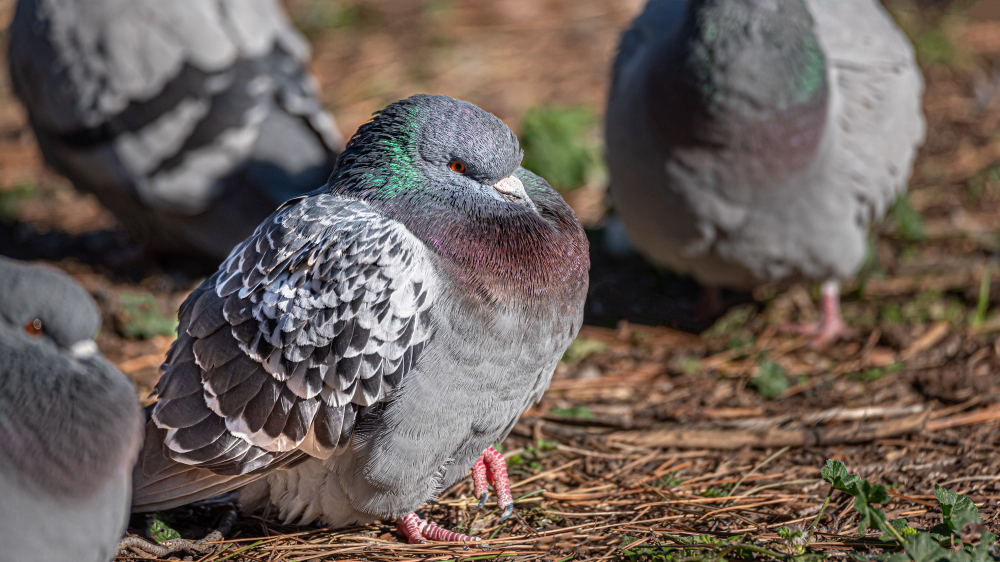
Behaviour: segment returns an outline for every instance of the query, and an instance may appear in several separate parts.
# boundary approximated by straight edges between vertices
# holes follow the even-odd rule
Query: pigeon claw
[[[492,484],[497,495],[497,506],[504,511],[500,521],[505,521],[512,513],[514,504],[510,487],[505,461],[502,455],[492,446],[484,451],[472,467],[472,471],[475,495],[481,499],[477,508],[482,507],[488,499],[489,493],[489,484]]]
[[[483,492],[479,497],[479,502],[474,509],[478,510],[483,508],[488,500],[489,496],[489,492]]]
[[[501,523],[505,521],[513,514],[514,505],[512,501],[511,503],[507,504],[500,519]]]
[[[845,323],[840,313],[839,296],[839,284],[835,282],[826,282],[821,285],[820,303],[821,307],[821,320],[817,323],[795,324],[786,324],[779,327],[779,332],[810,336],[810,346],[816,349],[825,347],[840,340],[855,337],[856,333]]]
[[[422,520],[415,512],[411,512],[397,521],[397,528],[407,539],[410,544],[422,544],[429,540],[443,542],[474,542],[482,539],[466,535],[445,529],[429,521]]]

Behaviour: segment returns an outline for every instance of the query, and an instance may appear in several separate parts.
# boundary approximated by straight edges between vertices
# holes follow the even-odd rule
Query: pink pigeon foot
[[[429,540],[444,542],[474,542],[482,539],[466,535],[445,529],[431,522],[423,520],[416,513],[412,512],[397,521],[397,529],[405,536],[410,544],[421,544]]]
[[[810,336],[809,345],[815,348],[823,347],[838,340],[850,337],[855,333],[844,322],[840,315],[840,283],[836,281],[827,281],[820,285],[819,295],[820,311],[820,321],[795,324],[784,324],[779,328],[782,333]]]
[[[476,509],[483,508],[489,496],[488,485],[492,484],[497,494],[497,505],[504,510],[500,521],[505,521],[512,513],[514,505],[504,457],[492,445],[483,452],[472,468],[474,487],[474,494],[481,500]]]
[[[781,333],[788,333],[811,336],[810,345],[815,348],[821,348],[838,340],[847,338],[852,336],[854,332],[846,324],[843,320],[840,313],[839,298],[840,287],[839,282],[831,281],[822,283],[820,292],[821,320],[816,323],[785,324],[780,327]]]

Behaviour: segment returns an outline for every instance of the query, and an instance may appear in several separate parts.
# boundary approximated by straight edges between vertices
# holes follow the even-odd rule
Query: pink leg
[[[781,326],[781,331],[787,333],[794,333],[812,336],[810,344],[814,347],[822,347],[840,339],[848,337],[852,334],[852,330],[844,322],[840,313],[840,282],[832,281],[821,283],[820,296],[821,318],[818,323],[808,323],[787,325]]]
[[[488,499],[489,495],[488,487],[489,487],[490,474],[486,466],[482,454],[476,461],[472,468],[472,472],[474,487],[474,494],[480,500],[475,509],[479,509],[483,507]]]
[[[476,509],[483,507],[488,498],[488,483],[493,485],[498,497],[497,502],[498,506],[504,510],[500,521],[505,521],[513,512],[513,501],[505,461],[501,453],[491,446],[484,451],[472,468],[475,495],[481,500]]]
[[[420,544],[428,540],[444,542],[472,542],[481,540],[477,537],[473,537],[441,528],[432,522],[422,520],[416,513],[411,512],[397,522],[397,528],[408,540],[409,544]]]

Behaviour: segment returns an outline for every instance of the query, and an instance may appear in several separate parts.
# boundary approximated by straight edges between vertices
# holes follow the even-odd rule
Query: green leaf
[[[909,526],[908,521],[904,518],[897,518],[887,523],[903,538],[911,536],[919,532],[915,529]],[[892,534],[886,532],[879,536],[879,540],[886,542],[892,542],[896,540]]]
[[[867,529],[879,531],[885,531],[887,523],[884,511],[870,504],[887,504],[889,497],[887,491],[883,485],[870,483],[856,474],[848,474],[846,468],[841,461],[828,461],[821,471],[822,477],[836,489],[855,497],[854,506],[860,517],[858,530],[859,536],[864,535]]]
[[[943,521],[954,534],[960,535],[963,527],[968,524],[984,521],[980,515],[976,506],[968,497],[943,488],[935,483],[935,495],[941,507],[943,515]]]
[[[596,117],[590,109],[583,107],[538,107],[527,112],[522,119],[520,139],[524,154],[523,166],[546,179],[553,187],[564,192],[570,191],[586,183],[593,178],[604,175]]]
[[[149,530],[153,538],[157,543],[161,543],[167,540],[177,539],[182,537],[179,533],[162,520],[158,513],[153,519],[150,525]]]
[[[775,362],[768,360],[764,360],[759,363],[758,375],[750,379],[749,384],[755,388],[762,397],[770,399],[779,396],[787,390],[790,384],[783,368]]]
[[[821,475],[824,480],[830,484],[834,484],[836,480],[846,478],[848,474],[846,467],[843,462],[834,460],[827,460],[825,465],[821,470]]]
[[[900,238],[907,242],[917,242],[925,239],[926,237],[922,215],[910,205],[906,195],[904,194],[896,199],[891,208],[889,213],[895,223],[896,231]]]
[[[906,551],[915,562],[936,562],[944,560],[952,560],[953,553],[943,548],[929,535],[925,533],[918,533],[904,539],[904,547]]]
[[[778,535],[782,538],[789,541],[800,537],[804,534],[801,529],[797,529],[793,530],[786,526],[781,526],[777,531]]]
[[[998,558],[994,555],[996,552],[997,538],[993,533],[984,530],[981,535],[979,545],[973,547],[970,545],[965,545],[965,551],[969,553],[972,562],[995,562]]]

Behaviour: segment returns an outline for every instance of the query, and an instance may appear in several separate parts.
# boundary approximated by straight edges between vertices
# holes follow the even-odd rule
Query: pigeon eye
[[[449,168],[453,171],[460,174],[464,174],[466,171],[466,166],[462,161],[458,160],[454,160],[449,163]]]
[[[43,324],[41,320],[36,318],[29,322],[25,326],[25,331],[29,334],[33,336],[40,336],[43,332]]]

